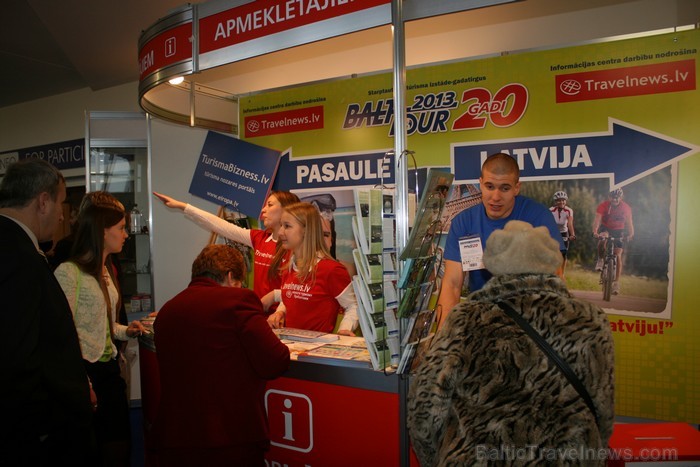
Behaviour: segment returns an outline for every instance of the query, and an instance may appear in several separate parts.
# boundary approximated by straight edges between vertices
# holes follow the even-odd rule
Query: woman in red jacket
[[[226,245],[219,244],[206,246],[192,265],[192,280],[187,288],[162,306],[154,323],[155,341],[161,384],[161,398],[153,430],[159,466],[183,466],[264,465],[264,452],[270,446],[264,401],[266,381],[282,375],[289,366],[289,350],[274,334],[267,322],[259,298],[251,291],[240,286],[246,273],[241,252]]]

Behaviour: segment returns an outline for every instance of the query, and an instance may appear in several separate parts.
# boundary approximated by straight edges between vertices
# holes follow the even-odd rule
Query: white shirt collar
[[[290,259],[290,266],[293,270],[298,272],[298,268],[295,261],[295,257],[293,254]],[[317,264],[323,259],[323,255],[319,253],[317,256],[315,265],[316,264]]]

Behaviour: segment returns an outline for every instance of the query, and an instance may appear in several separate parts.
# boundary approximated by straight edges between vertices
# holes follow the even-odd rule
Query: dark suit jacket
[[[89,437],[92,415],[88,381],[70,308],[64,294],[46,261],[37,251],[29,236],[11,219],[0,215],[0,328],[3,334],[0,343],[0,464],[28,463],[27,456],[54,456],[58,459],[69,455],[68,450],[85,449],[72,454],[73,463],[90,448]]]
[[[280,376],[289,367],[289,350],[275,335],[268,324],[258,297],[249,289],[224,287],[209,279],[197,278],[185,290],[163,305],[155,321],[155,341],[161,384],[160,404],[154,427],[156,443],[160,449],[185,448],[205,449],[210,448],[223,449],[254,444],[266,446],[268,442],[267,420],[263,399],[267,380]]]

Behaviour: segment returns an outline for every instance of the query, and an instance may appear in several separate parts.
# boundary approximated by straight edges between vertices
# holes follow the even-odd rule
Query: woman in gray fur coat
[[[487,240],[483,263],[495,275],[483,289],[469,295],[467,301],[455,307],[433,340],[411,378],[408,403],[408,426],[414,449],[422,466],[523,465],[605,465],[608,441],[612,433],[614,413],[614,344],[609,324],[602,308],[572,297],[562,280],[554,274],[562,260],[557,243],[543,227],[534,228],[526,222],[511,221],[501,230],[495,231]],[[598,421],[574,387],[525,332],[496,303],[505,299],[540,334],[569,365],[590,394],[598,416]]]

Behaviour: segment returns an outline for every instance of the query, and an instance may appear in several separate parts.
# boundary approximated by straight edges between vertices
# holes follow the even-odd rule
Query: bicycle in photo
[[[604,301],[610,301],[613,290],[613,284],[616,275],[618,258],[615,252],[615,244],[624,240],[624,236],[615,237],[610,236],[608,232],[603,232],[597,236],[605,242],[603,250],[604,252],[603,263],[600,275],[600,283],[602,287]]]

